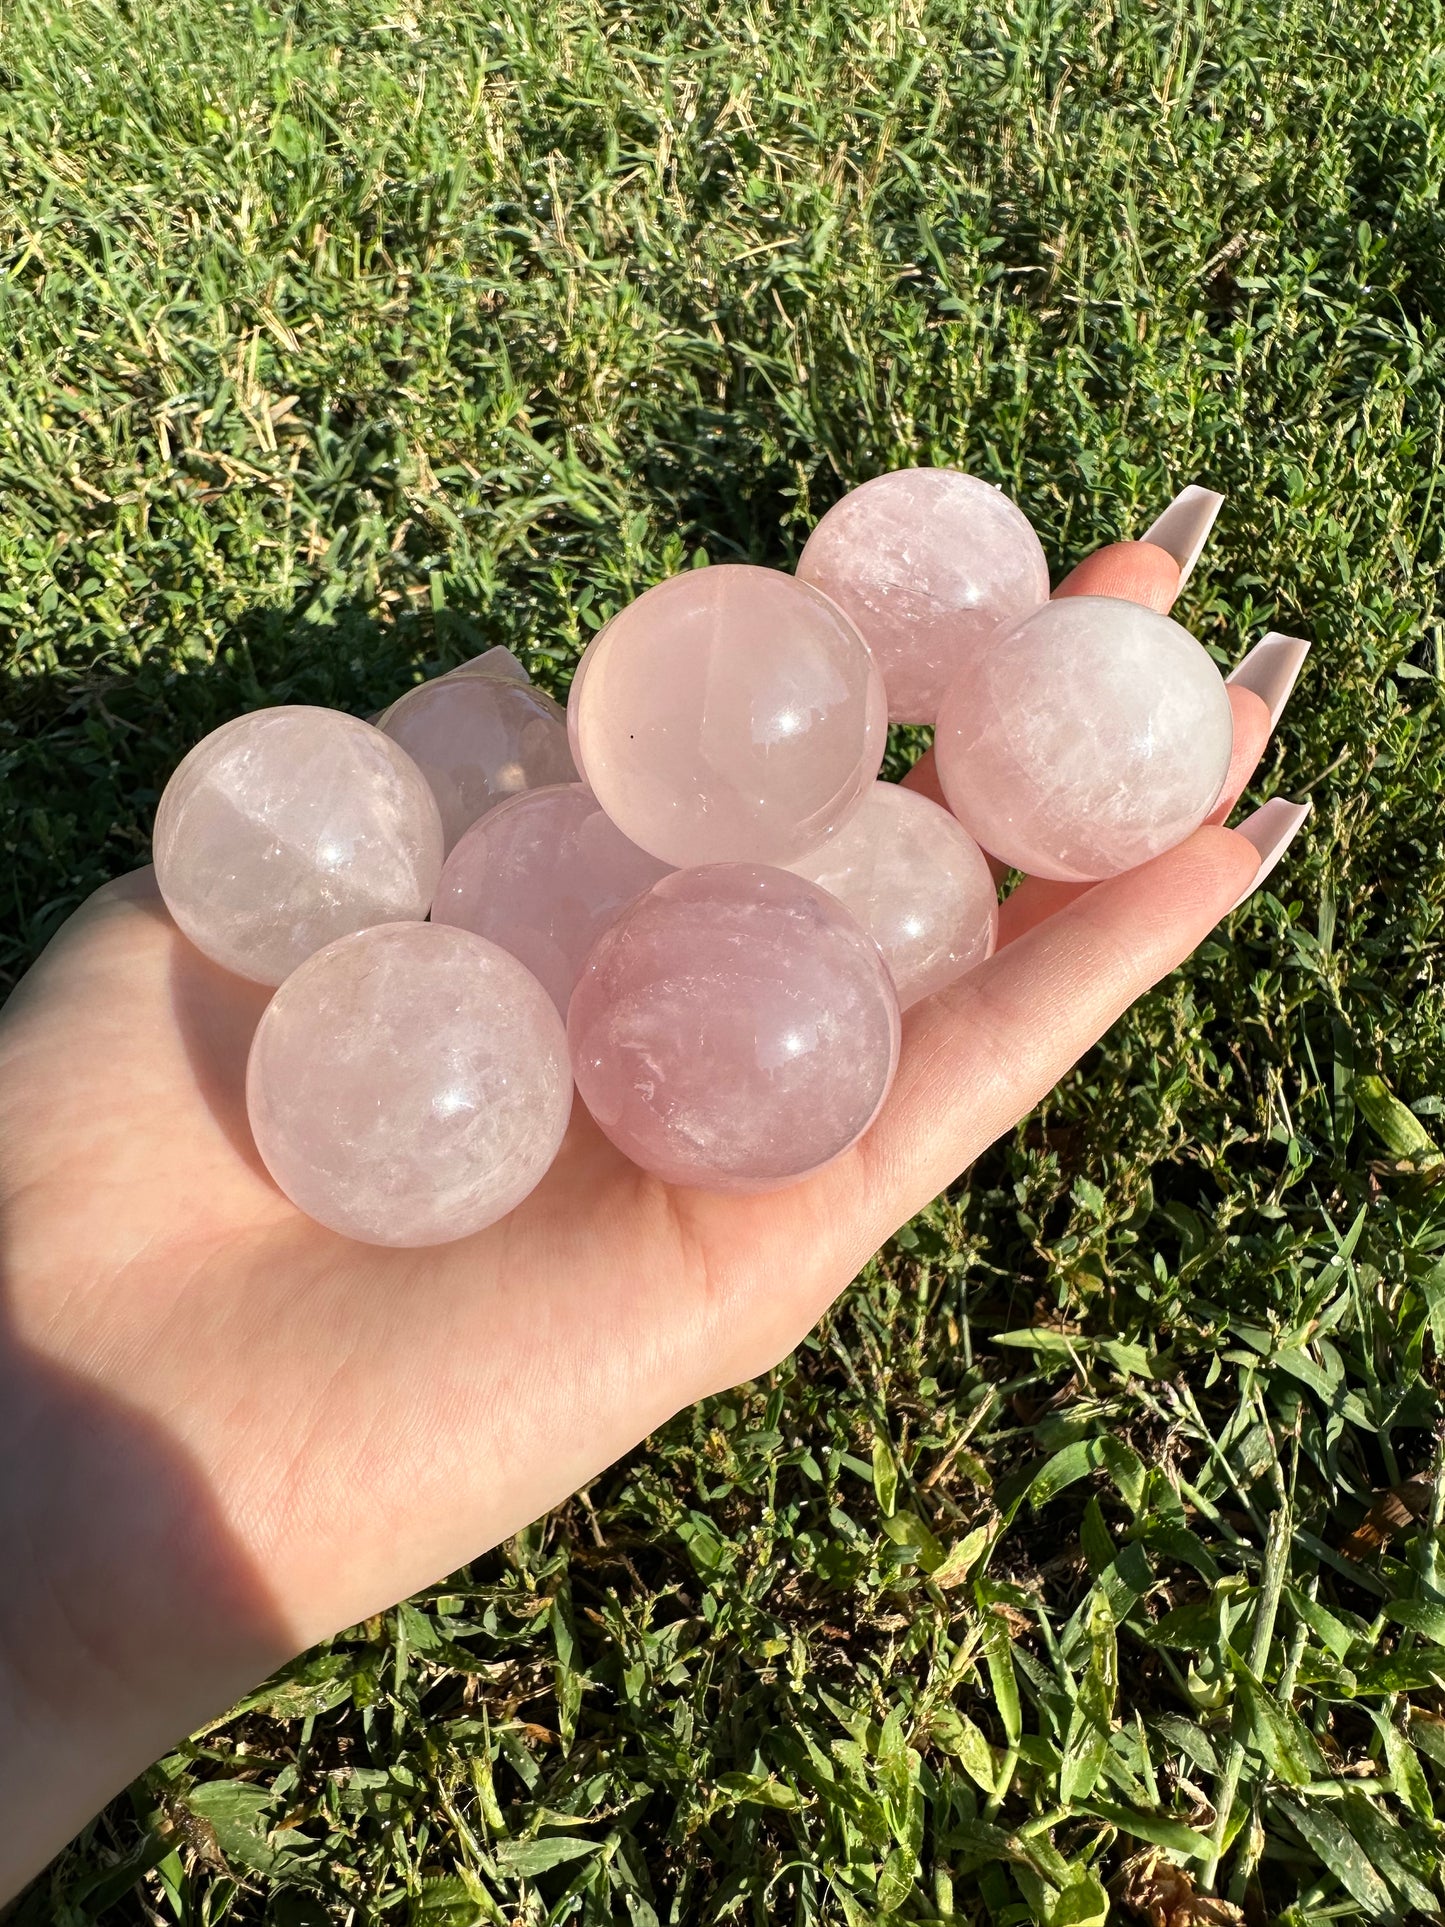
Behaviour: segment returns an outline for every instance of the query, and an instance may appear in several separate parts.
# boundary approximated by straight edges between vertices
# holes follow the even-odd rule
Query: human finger
[[[1053,590],[1053,600],[1079,596],[1098,596],[1134,602],[1166,614],[1179,593],[1180,571],[1176,560],[1163,549],[1144,540],[1110,544],[1084,558]]]
[[[848,1215],[865,1253],[940,1193],[980,1151],[1031,1109],[1139,996],[1180,963],[1249,888],[1262,867],[1255,841],[1236,831],[1208,826],[1146,865],[1098,884],[908,1016],[899,1071],[889,1100],[853,1160],[816,1180],[821,1208]]]

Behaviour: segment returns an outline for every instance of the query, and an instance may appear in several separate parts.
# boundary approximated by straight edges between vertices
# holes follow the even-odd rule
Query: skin
[[[896,1088],[871,1134],[839,1163],[791,1190],[750,1201],[667,1188],[624,1162],[577,1105],[563,1154],[542,1186],[504,1222],[460,1244],[412,1253],[359,1247],[304,1219],[270,1183],[249,1144],[242,1100],[244,1056],[267,995],[207,964],[174,931],[147,870],[104,887],[68,922],[15,994],[0,1024],[0,1542],[11,1556],[0,1602],[0,1899],[13,1892],[145,1765],[294,1654],[457,1568],[563,1500],[687,1403],[767,1370],[799,1342],[875,1249],[1033,1106],[1139,995],[1184,959],[1253,879],[1258,858],[1244,837],[1212,826],[1140,870],[1086,889],[1026,881],[1006,902],[996,958],[908,1016]],[[1123,594],[1167,608],[1178,572],[1164,551],[1130,543],[1089,558],[1058,592]],[[1264,703],[1235,691],[1237,752],[1221,816],[1243,786],[1269,731]],[[908,779],[931,794],[929,758]]]

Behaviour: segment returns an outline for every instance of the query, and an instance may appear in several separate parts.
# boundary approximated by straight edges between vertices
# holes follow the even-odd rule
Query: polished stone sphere
[[[683,866],[725,861],[781,863],[820,843],[843,823],[879,771],[886,733],[886,701],[881,677],[854,625],[825,597],[786,574],[741,564],[691,570],[655,586],[614,616],[588,647],[569,699],[582,778],[627,838],[668,864]]]
[[[986,858],[976,842],[950,813],[928,798],[889,782],[875,783],[854,815],[827,844],[785,867],[836,896],[880,947],[895,984],[903,1011],[963,975],[991,954],[997,940],[997,893]]]
[[[420,770],[392,740],[358,718],[323,708],[288,706],[261,710],[224,724],[191,749],[168,782],[157,812],[152,842],[158,885],[173,919],[197,948],[230,971],[265,984],[278,984],[312,953],[339,937],[374,924],[425,917],[441,870],[444,843],[438,809]]]
[[[838,1157],[866,1131],[884,1100],[897,1067],[900,1033],[897,997],[878,948],[834,897],[789,872],[757,865],[717,865],[676,872],[653,886],[599,939],[572,994],[567,1031],[577,1085],[597,1125],[630,1160],[667,1182],[722,1191],[755,1193],[791,1183]]]
[[[445,673],[452,677],[476,674],[487,674],[526,684],[531,682],[526,668],[512,651],[499,644]]]
[[[502,1218],[533,1190],[553,1163],[568,1122],[573,1092],[563,1027],[549,996],[517,959],[471,932],[423,923],[393,923],[343,938],[313,956],[283,984],[261,1018],[247,1065],[247,1104],[258,1152],[281,1190],[308,1216],[351,1239],[387,1246],[425,1246],[462,1238]]]
[[[564,715],[559,705],[517,673],[521,665],[495,665],[496,651],[408,691],[381,714],[377,726],[400,745],[422,770],[437,797],[449,850],[475,821],[505,799],[529,789],[576,780]]]
[[[1128,601],[1086,596],[1058,599],[971,654],[951,686],[939,715],[935,746],[939,780],[952,811],[986,851],[1017,869],[1066,882],[1096,880],[1137,866],[1180,842],[1204,821],[1221,793],[1232,754],[1232,714],[1223,678],[1204,648],[1172,619]]]
[[[1049,576],[1043,549],[1027,517],[1001,490],[953,468],[909,468],[878,476],[848,493],[823,516],[805,546],[797,575],[824,592],[849,615],[869,645],[885,680],[891,722],[932,725],[946,689],[972,649],[1001,626],[1012,626],[1049,599]]]
[[[635,898],[668,872],[668,867],[627,840],[581,784],[531,790],[496,807],[470,828],[447,859],[432,909],[433,921],[470,929],[518,957],[544,985],[564,1018],[573,987],[593,944]]]

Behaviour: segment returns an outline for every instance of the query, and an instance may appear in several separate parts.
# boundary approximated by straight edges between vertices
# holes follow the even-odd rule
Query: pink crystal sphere
[[[976,842],[949,813],[928,798],[889,782],[876,782],[850,820],[825,845],[786,866],[836,897],[877,943],[892,976],[903,1011],[958,978],[991,955],[997,939],[997,893],[986,858]]]
[[[844,821],[879,770],[886,733],[886,702],[881,677],[854,625],[827,598],[785,574],[744,564],[695,569],[657,585],[614,616],[588,647],[570,697],[583,777],[603,808],[628,838],[669,865],[694,865],[721,861],[782,862],[819,843]]]
[[[1210,656],[1188,632],[1167,617],[1130,602],[1100,597],[1068,597],[1051,603],[970,656],[951,687],[940,712],[935,743],[939,779],[953,813],[984,848],[1014,867],[1045,878],[1072,881],[1096,880],[1130,869],[1174,846],[1201,824],[1220,795],[1231,759],[1232,719],[1226,687]]]
[[[247,1075],[248,1109],[258,1151],[281,1190],[310,1217],[352,1239],[387,1246],[424,1246],[464,1237],[502,1218],[533,1190],[555,1159],[568,1122],[572,1091],[563,1026],[547,993],[517,959],[471,932],[423,923],[397,923],[348,936],[314,955],[286,981],[266,1009],[252,1044]]]
[[[530,681],[526,668],[512,652],[503,646],[495,646],[446,673],[450,676],[481,674],[493,675],[525,684]]]
[[[587,667],[593,656],[593,647],[589,644],[583,651],[576,665],[566,699],[566,716],[570,751],[576,768],[580,772],[583,767],[578,731],[578,722],[581,706],[581,693]],[[607,625],[594,640],[601,639]]]
[[[790,1183],[838,1157],[868,1128],[887,1094],[897,1065],[900,1033],[897,997],[877,947],[835,898],[785,871],[754,865],[719,865],[675,872],[654,885],[598,941],[573,992],[567,1021],[574,1073],[590,1113],[612,1142],[639,1166],[669,1182],[723,1191],[754,1192]]]
[[[288,705],[252,713],[219,727],[188,752],[166,786],[157,813],[152,841],[158,884],[173,919],[195,946],[228,970],[265,984],[279,984],[312,953],[338,937],[374,924],[425,916],[441,870],[444,846],[437,806],[419,769],[397,745],[369,724],[335,710]]]
[[[1012,626],[1049,599],[1048,566],[1038,538],[1021,509],[991,485],[955,469],[922,467],[882,474],[845,495],[817,524],[798,563],[797,576],[823,591],[850,616],[873,651],[887,687],[890,721],[931,725],[945,692],[972,648],[1002,625]]]
[[[436,796],[450,850],[469,826],[502,800],[529,789],[574,780],[576,775],[568,743],[564,712],[549,696],[507,669],[494,669],[486,658],[410,690],[384,711],[377,726],[403,748],[421,768]]]
[[[584,786],[577,784],[531,790],[495,808],[470,828],[448,858],[433,905],[433,921],[473,930],[519,958],[546,988],[564,1017],[578,975],[593,944],[635,898],[669,872],[667,866],[629,842],[608,818]]]

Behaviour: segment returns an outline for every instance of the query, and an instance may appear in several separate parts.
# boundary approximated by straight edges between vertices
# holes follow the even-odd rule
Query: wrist
[[[113,1394],[25,1351],[0,1334],[0,1542],[7,1554],[0,1610],[0,1903],[20,1888],[118,1791],[186,1733],[218,1713],[286,1657],[291,1645],[255,1574],[228,1543],[202,1481],[152,1421],[132,1412]]]

